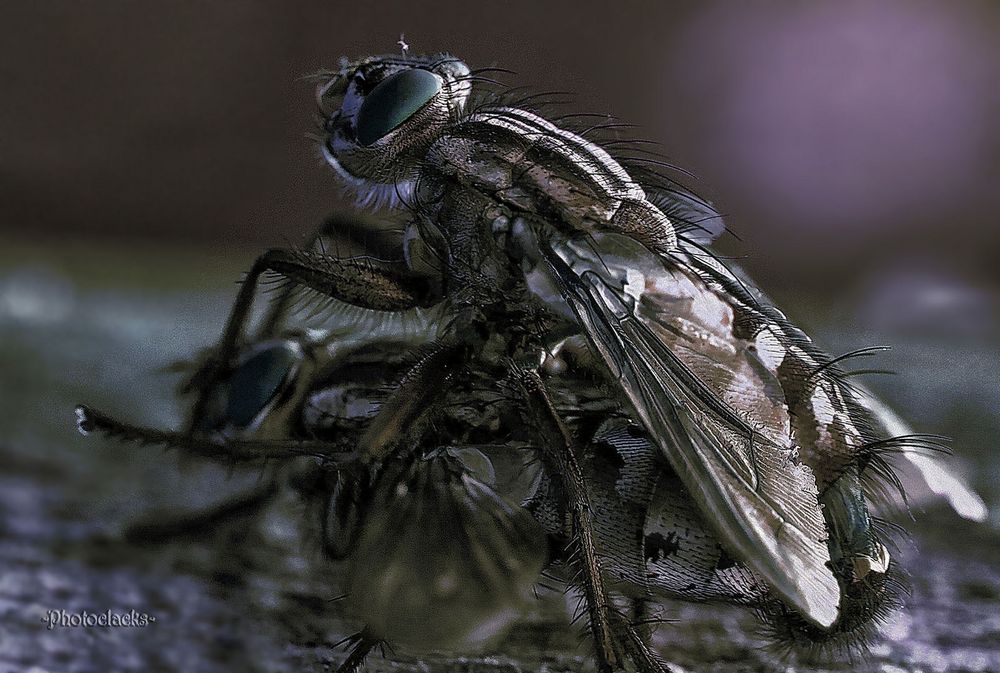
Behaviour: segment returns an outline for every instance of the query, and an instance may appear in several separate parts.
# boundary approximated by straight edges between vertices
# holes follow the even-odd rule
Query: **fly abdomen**
[[[687,490],[640,427],[622,419],[605,421],[587,445],[582,463],[587,478],[597,540],[613,590],[620,595],[632,597],[667,597],[701,601],[711,600],[746,605],[760,605],[767,596],[766,584],[743,564],[724,551],[718,538],[697,508]],[[543,479],[525,505],[552,536],[566,536],[556,499],[547,480]]]

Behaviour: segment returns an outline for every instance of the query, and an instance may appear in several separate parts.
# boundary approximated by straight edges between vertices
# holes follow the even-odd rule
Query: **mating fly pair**
[[[247,274],[220,342],[186,386],[197,395],[186,434],[136,428],[81,406],[81,427],[144,442],[166,443],[227,461],[311,461],[300,487],[316,504],[328,553],[349,559],[348,592],[365,626],[344,669],[355,667],[380,640],[443,646],[481,641],[510,621],[519,597],[553,563],[580,589],[600,671],[621,670],[630,661],[643,673],[668,669],[649,645],[641,608],[663,597],[727,601],[755,607],[781,639],[795,643],[842,642],[866,633],[892,603],[895,565],[872,514],[897,480],[887,458],[892,454],[935,490],[924,449],[935,449],[934,437],[909,434],[894,416],[785,318],[752,283],[706,248],[722,227],[711,207],[659,174],[627,145],[589,141],[590,129],[569,130],[572,118],[546,120],[531,101],[477,91],[490,78],[450,56],[365,58],[323,75],[317,94],[323,121],[322,154],[362,205],[383,206],[403,222],[397,241],[335,220],[318,238],[328,244],[266,251]],[[367,323],[349,336],[294,334],[290,308],[303,290]],[[285,284],[254,339],[245,335],[259,281],[270,274]],[[537,473],[529,485],[503,465],[524,458]],[[349,238],[357,254],[330,254]],[[406,323],[420,325],[403,339]]]

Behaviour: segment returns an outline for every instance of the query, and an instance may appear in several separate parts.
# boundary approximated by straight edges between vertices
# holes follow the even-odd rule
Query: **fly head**
[[[381,185],[401,193],[411,190],[423,152],[464,109],[471,91],[470,70],[461,60],[439,54],[431,56],[385,56],[369,58],[348,64],[318,86],[316,97],[322,114],[325,138],[322,148],[325,160],[362,195]]]

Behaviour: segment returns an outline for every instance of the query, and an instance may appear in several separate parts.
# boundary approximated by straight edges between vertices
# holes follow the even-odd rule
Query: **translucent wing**
[[[749,367],[751,360],[705,326],[724,323],[728,316],[708,284],[698,285],[696,275],[670,268],[664,260],[644,250],[626,249],[620,236],[600,236],[585,242],[551,238],[541,249],[554,280],[597,355],[603,360],[641,421],[714,527],[725,547],[763,577],[775,592],[815,624],[825,628],[837,621],[840,599],[840,587],[830,568],[826,529],[813,472],[801,462],[790,438],[788,416],[780,398],[781,389],[766,367]]]
[[[971,521],[984,522],[989,514],[986,504],[947,460],[951,456],[922,452],[919,446],[910,446],[905,441],[900,443],[900,451],[891,460],[895,475],[903,486],[906,497],[905,502],[900,492],[892,490],[887,493],[890,501],[883,504],[882,510],[889,514],[906,510],[908,505],[918,505],[937,499],[944,499],[958,515]],[[888,437],[913,437],[913,430],[887,406],[865,387],[855,384],[852,392],[859,403],[871,412],[873,423],[878,425],[882,434]]]

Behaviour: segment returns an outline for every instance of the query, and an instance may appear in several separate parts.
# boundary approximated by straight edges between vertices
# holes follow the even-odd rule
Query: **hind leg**
[[[170,516],[148,515],[142,517],[127,526],[124,532],[125,539],[129,542],[137,544],[158,544],[180,539],[208,534],[225,525],[254,516],[273,500],[279,489],[272,478],[258,488],[237,494],[204,510],[187,512]]]
[[[594,640],[598,670],[604,673],[624,670],[626,658],[631,660],[641,673],[669,673],[669,669],[651,649],[643,636],[639,634],[629,619],[622,615],[612,602],[606,587],[596,546],[591,509],[584,475],[573,448],[573,441],[568,430],[559,417],[539,376],[534,372],[515,372],[523,388],[526,399],[543,447],[543,462],[550,477],[561,489],[566,511],[571,515],[573,540],[577,547],[577,562],[592,634]]]

